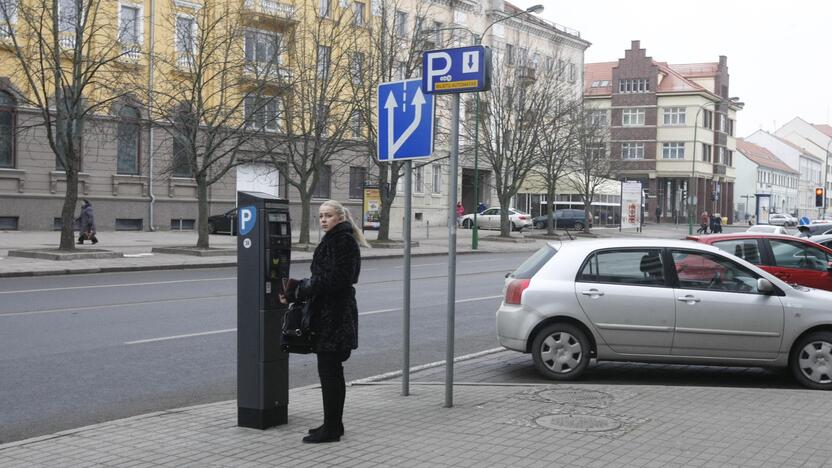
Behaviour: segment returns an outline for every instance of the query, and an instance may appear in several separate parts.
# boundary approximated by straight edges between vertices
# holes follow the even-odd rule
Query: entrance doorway
[[[491,207],[491,196],[490,171],[484,170],[479,170],[478,194],[474,192],[475,173],[474,169],[463,168],[462,174],[461,198],[466,213],[473,213],[480,202],[484,202],[486,206]]]

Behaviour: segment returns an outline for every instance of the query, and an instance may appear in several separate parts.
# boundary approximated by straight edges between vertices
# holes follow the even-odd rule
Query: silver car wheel
[[[802,348],[798,357],[798,365],[801,372],[805,377],[813,382],[820,384],[828,384],[832,383],[832,344],[825,341],[813,341],[808,343]]]
[[[574,371],[578,366],[581,361],[583,351],[580,341],[570,334],[566,332],[560,331],[546,337],[543,341],[540,351],[541,360],[546,367],[553,372],[562,374]]]

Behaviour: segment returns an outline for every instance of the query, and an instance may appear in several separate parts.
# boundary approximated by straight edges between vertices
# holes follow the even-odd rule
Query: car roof
[[[768,238],[792,240],[801,238],[794,236],[775,233],[757,232],[750,232],[746,231],[736,233],[714,234],[703,236],[688,236],[688,239],[696,240],[698,241],[701,239],[710,242],[724,240],[728,240],[744,238]]]
[[[580,239],[566,243],[554,242],[548,242],[555,249],[583,250],[587,252],[606,248],[635,248],[642,247],[665,248],[701,248],[705,250],[723,253],[725,252],[715,247],[685,239],[671,239],[649,238],[631,239],[633,238],[608,238],[604,239]]]

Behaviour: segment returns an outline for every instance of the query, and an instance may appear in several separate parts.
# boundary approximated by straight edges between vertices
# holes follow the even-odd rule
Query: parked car
[[[500,218],[501,208],[490,208],[477,215],[477,224],[479,229],[500,229]],[[509,221],[514,232],[532,226],[531,215],[509,207]],[[467,229],[473,228],[474,224],[474,214],[469,214],[462,217],[462,226]]]
[[[817,224],[801,225],[797,227],[801,237],[812,237],[820,235],[832,234],[832,223],[815,223]]]
[[[798,219],[790,215],[783,213],[774,213],[769,215],[769,224],[773,225],[789,227],[790,226],[797,226],[798,223]]]
[[[554,212],[556,222],[555,227],[557,229],[566,229],[583,230],[587,224],[584,210],[570,209],[562,209]],[[533,219],[533,225],[535,228],[542,229],[546,228],[548,220],[548,214],[544,214]]]
[[[497,313],[497,336],[501,346],[531,355],[535,366],[542,375],[554,380],[572,380],[580,377],[592,359],[710,365],[788,367],[803,386],[816,389],[832,390],[832,295],[829,291],[792,286],[747,261],[732,256],[714,247],[685,240],[627,239],[586,240],[547,245],[531,256],[505,279],[504,299]],[[678,266],[682,261],[700,266],[698,273],[692,276]],[[711,272],[709,277],[700,277],[701,272]]]
[[[822,235],[814,236],[809,239],[813,242],[817,243],[826,247],[832,249],[832,234],[826,234]]]
[[[762,235],[750,233],[739,233],[717,236],[689,236],[688,239],[712,245],[758,266],[784,281],[809,287],[823,289],[832,291],[832,250],[809,240],[792,236]]]
[[[788,235],[792,235],[788,230],[781,226],[765,225],[755,225],[748,228],[746,232],[751,233],[763,233],[767,234]]]
[[[234,208],[222,214],[213,215],[208,218],[208,229],[210,234],[223,234],[236,235],[236,224],[237,208]]]

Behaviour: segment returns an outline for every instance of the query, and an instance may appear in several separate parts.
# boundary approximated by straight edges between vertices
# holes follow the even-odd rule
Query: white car
[[[824,234],[822,235],[817,235],[810,238],[811,241],[825,246],[832,249],[832,234]]]
[[[761,233],[773,234],[786,235],[794,235],[782,226],[768,225],[755,225],[748,228],[746,232]]]
[[[500,229],[500,218],[501,208],[490,208],[477,215],[477,224],[479,229]],[[518,231],[525,228],[531,228],[533,224],[531,215],[520,211],[513,208],[509,208],[509,215],[508,219],[511,224],[511,231]],[[469,214],[462,217],[462,227],[469,229],[473,228],[474,224],[474,214]]]
[[[531,354],[535,366],[542,375],[553,380],[576,380],[593,360],[630,361],[665,363],[789,368],[799,384],[816,389],[832,390],[832,292],[790,285],[754,265],[717,248],[686,240],[616,238],[550,243],[531,256],[504,280],[504,299],[495,317],[499,344],[509,349]]]
[[[782,226],[797,226],[798,222],[798,219],[790,215],[782,213],[774,213],[769,215],[769,224],[773,225]]]

